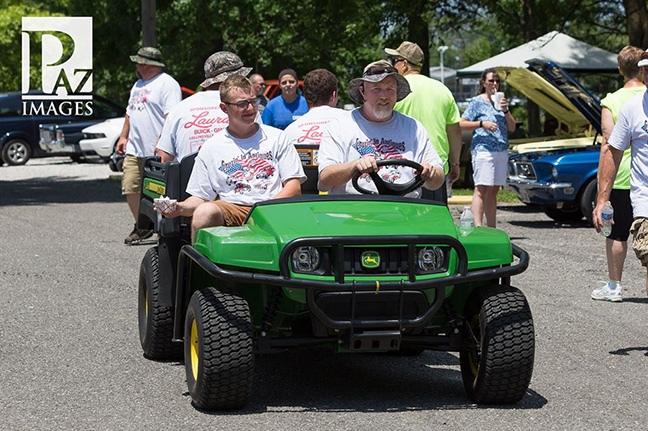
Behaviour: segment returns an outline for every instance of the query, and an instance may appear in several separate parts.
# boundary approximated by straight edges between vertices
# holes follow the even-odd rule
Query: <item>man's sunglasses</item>
[[[246,109],[248,105],[249,104],[255,107],[258,105],[258,99],[254,98],[256,99],[251,99],[233,103],[223,101],[226,105],[231,105],[235,106],[240,109]]]
[[[396,57],[391,57],[389,60],[393,67],[394,66],[399,62],[404,61],[406,60],[404,58]]]
[[[383,74],[398,73],[396,69],[392,67],[376,66],[372,66],[363,73],[363,77]]]

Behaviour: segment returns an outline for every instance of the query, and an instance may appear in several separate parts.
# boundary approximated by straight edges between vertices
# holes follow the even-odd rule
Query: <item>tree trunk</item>
[[[525,41],[526,42],[533,40],[539,36],[536,26],[536,4],[535,0],[522,0],[523,24],[522,22]],[[540,118],[540,111],[538,105],[529,100],[528,99],[527,104],[528,132],[530,136],[539,136],[541,131]]]
[[[430,65],[429,57],[430,53],[429,44],[429,29],[428,24],[423,18],[423,16],[425,1],[421,1],[417,6],[413,7],[408,14],[408,40],[417,43],[424,53],[424,59],[421,71],[424,76],[429,76],[429,63]]]
[[[648,48],[648,12],[645,0],[623,0],[623,2],[626,14],[626,19],[630,45],[644,49]]]
[[[156,45],[155,25],[156,5],[156,0],[142,0],[142,47],[155,47]]]

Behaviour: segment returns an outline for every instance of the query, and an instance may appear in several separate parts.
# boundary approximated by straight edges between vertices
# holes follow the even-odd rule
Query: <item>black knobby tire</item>
[[[556,204],[545,204],[542,208],[545,214],[552,219],[558,222],[565,222],[580,221],[583,217],[580,207],[577,203],[571,201],[569,202],[565,202],[561,208],[557,208]]]
[[[16,166],[19,165],[23,165],[32,157],[32,148],[28,143],[20,139],[12,139],[4,144],[0,156],[5,164]]]
[[[138,317],[140,342],[146,358],[161,360],[176,360],[182,358],[182,342],[175,343],[171,342],[173,335],[173,307],[160,305],[159,300],[160,291],[159,282],[159,263],[157,246],[147,251],[142,261],[140,269],[138,300]]]
[[[586,220],[589,224],[593,224],[593,220],[592,213],[594,209],[596,202],[598,190],[597,178],[594,178],[586,185],[581,196],[580,203],[580,209]]]
[[[527,391],[533,371],[535,345],[533,321],[530,308],[524,294],[514,287],[502,285],[484,288],[474,294],[463,313],[467,323],[466,336],[470,341],[475,337],[477,344],[465,343],[477,348],[463,349],[460,354],[460,361],[463,383],[469,397],[477,403],[496,404],[512,404],[522,399]]]
[[[235,409],[245,406],[250,395],[254,371],[254,361],[252,323],[250,310],[247,301],[236,291],[209,287],[193,293],[186,313],[184,342],[185,367],[189,392],[195,405],[199,408],[210,410]]]

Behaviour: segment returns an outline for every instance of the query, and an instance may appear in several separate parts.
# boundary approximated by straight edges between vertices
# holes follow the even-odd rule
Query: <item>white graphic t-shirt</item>
[[[366,120],[358,108],[350,114],[350,121],[331,132],[331,139],[322,140],[319,153],[319,173],[329,165],[345,163],[356,160],[366,155],[374,156],[377,160],[394,159],[406,159],[421,163],[428,163],[438,166],[443,166],[437,153],[431,144],[424,128],[419,121],[395,111],[390,121],[379,123]],[[414,169],[407,167],[396,166],[381,168],[378,174],[385,182],[398,184],[407,183],[414,177]],[[331,194],[359,194],[350,181],[344,185],[326,188],[319,184],[320,190],[327,191]],[[364,174],[357,183],[364,188],[373,191],[377,191],[369,175]],[[408,194],[407,197],[420,197],[420,188]]]
[[[129,117],[129,132],[126,153],[138,157],[153,156],[154,148],[162,130],[165,117],[181,100],[181,89],[176,80],[166,73],[162,73],[147,81],[139,80],[132,87],[126,112]]]
[[[207,140],[228,126],[229,122],[227,115],[220,109],[220,93],[216,91],[201,91],[184,100],[173,108],[166,120],[157,148],[175,157],[179,161],[189,155],[196,153]],[[257,115],[256,123],[261,124],[261,116]]]
[[[212,201],[218,196],[226,202],[249,206],[260,201],[268,200],[281,191],[283,182],[296,177],[302,184],[306,178],[296,149],[280,138],[281,130],[262,124],[256,134],[249,138],[241,139],[233,137],[226,129],[218,133],[204,143],[198,154],[186,191],[193,196]]]
[[[633,208],[633,217],[648,217],[648,91],[634,97],[627,102],[622,107],[611,135],[608,142],[612,147],[624,151],[631,147],[631,162],[630,166],[631,180],[630,196]]]
[[[327,105],[312,108],[305,114],[289,125],[284,131],[286,138],[292,145],[319,145],[323,137],[330,135],[331,124],[337,125],[339,120],[348,119],[350,113],[341,109],[331,107]],[[335,125],[332,129],[335,130]]]

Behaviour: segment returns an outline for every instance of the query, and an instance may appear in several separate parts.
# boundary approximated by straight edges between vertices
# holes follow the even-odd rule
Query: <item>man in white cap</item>
[[[220,107],[221,101],[218,89],[223,81],[230,76],[235,75],[247,76],[252,69],[244,66],[242,61],[236,54],[225,51],[220,51],[211,55],[204,63],[205,79],[200,85],[205,90],[195,94],[179,103],[171,112],[164,126],[157,148],[162,162],[168,162],[174,159],[181,161],[184,157],[196,153],[204,143],[216,133],[227,127],[229,121],[227,116]]]
[[[396,49],[385,48],[391,63],[408,82],[412,91],[404,100],[398,102],[394,109],[419,120],[424,126],[433,145],[444,164],[444,170],[452,183],[459,178],[459,161],[462,142],[459,124],[460,118],[459,111],[451,92],[444,84],[421,74],[421,69],[424,59],[424,54],[422,50],[416,43],[405,41]],[[432,199],[447,203],[447,192],[445,185],[433,194]]]
[[[611,135],[608,140],[609,150],[601,156],[598,178],[598,192],[597,203],[593,213],[593,224],[599,233],[603,225],[601,213],[603,207],[609,199],[615,178],[625,150],[631,147],[630,184],[630,197],[634,218],[630,231],[633,236],[632,246],[642,265],[648,268],[648,91],[644,91],[626,102],[621,109]],[[648,52],[644,52],[638,64],[643,74],[644,82],[648,81]],[[646,281],[646,289],[648,293],[648,275]]]
[[[443,164],[431,143],[422,124],[416,120],[393,110],[395,103],[404,99],[410,92],[409,84],[386,60],[370,63],[365,69],[362,77],[352,80],[349,85],[349,95],[353,101],[362,106],[352,112],[348,124],[339,128],[330,139],[321,141],[319,155],[319,188],[332,194],[359,193],[350,182],[356,173],[367,174],[379,171],[376,161],[388,159],[405,159],[417,162],[423,166],[421,176],[424,181],[423,187],[432,190],[439,188],[444,182]],[[394,166],[382,170],[378,175],[387,183],[401,184],[409,182],[415,175],[412,167]],[[359,183],[364,188],[372,192],[377,190],[368,175],[362,175]],[[421,192],[420,187],[406,196],[419,197]]]
[[[132,87],[126,113],[124,126],[116,147],[116,152],[121,155],[126,154],[123,165],[122,192],[125,196],[130,210],[135,220],[135,225],[128,237],[124,240],[125,244],[131,245],[152,236],[153,231],[138,229],[136,224],[138,213],[141,189],[141,170],[144,157],[153,156],[156,143],[162,130],[164,122],[171,109],[181,101],[181,90],[178,82],[161,69],[166,66],[162,62],[160,50],[152,47],[143,47],[131,59],[136,65],[138,80]]]

